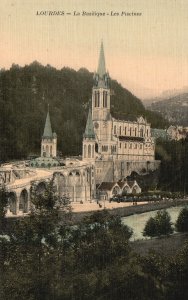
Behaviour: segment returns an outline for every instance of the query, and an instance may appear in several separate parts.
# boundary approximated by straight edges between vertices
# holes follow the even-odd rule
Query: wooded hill
[[[177,124],[183,126],[188,126],[188,93],[183,93],[169,98],[162,101],[152,103],[150,107],[152,111],[158,112],[166,119],[172,124],[177,125]]]
[[[65,68],[58,70],[48,65],[44,67],[38,61],[23,67],[13,64],[10,70],[0,70],[0,132],[1,136],[0,143],[0,160],[5,161],[12,159],[19,159],[26,158],[31,154],[40,154],[40,143],[43,132],[47,109],[48,102],[50,106],[50,113],[53,130],[57,133],[58,139],[58,150],[65,155],[76,155],[81,154],[81,150],[82,138],[85,127],[88,110],[88,105],[91,94],[93,83],[93,74],[83,68],[78,71],[69,68]],[[146,110],[140,100],[123,87],[122,87],[116,80],[111,80],[111,88],[112,92],[111,103],[111,111],[127,115],[144,115],[154,128],[163,128],[166,126],[166,121],[157,113]]]

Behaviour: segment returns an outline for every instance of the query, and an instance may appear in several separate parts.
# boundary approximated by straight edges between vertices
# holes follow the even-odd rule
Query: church
[[[146,172],[157,169],[159,166],[159,161],[155,161],[155,144],[154,139],[151,135],[151,127],[147,120],[141,116],[133,120],[125,117],[123,118],[116,118],[111,114],[110,107],[110,99],[111,95],[110,84],[110,78],[106,68],[103,43],[101,43],[97,73],[94,74],[94,84],[92,90],[92,100],[90,105],[86,127],[83,137],[83,145],[82,156],[84,161],[91,162],[95,165],[96,179],[96,183],[116,181],[131,174],[132,170],[139,173]]]

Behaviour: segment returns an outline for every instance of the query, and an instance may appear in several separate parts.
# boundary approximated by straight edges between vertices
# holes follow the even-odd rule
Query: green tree
[[[57,253],[57,249],[59,249],[59,240],[60,236],[58,232],[66,219],[68,223],[67,213],[69,215],[70,209],[66,199],[57,196],[53,189],[53,184],[50,183],[43,194],[38,194],[32,195],[32,200],[35,207],[29,215],[23,218],[12,221],[10,220],[8,229],[7,230],[6,240],[1,238],[0,241],[1,248],[3,249],[3,258],[4,273],[2,287],[2,299],[13,299],[18,300],[27,299],[36,300],[53,299],[53,291],[57,280],[56,275],[58,271],[58,262],[60,257]],[[61,212],[61,216],[62,222],[60,222],[60,210]]]
[[[168,235],[173,233],[172,222],[171,223],[171,218],[169,214],[166,210],[160,210],[162,211],[158,211],[155,218],[157,226],[157,230],[158,236],[163,235]]]
[[[5,227],[6,221],[5,217],[8,203],[8,200],[7,193],[3,187],[1,188],[0,189],[0,234],[3,234]]]
[[[184,207],[180,212],[176,222],[175,227],[178,232],[188,232],[188,208],[186,207]]]
[[[164,235],[168,235],[173,233],[172,223],[171,222],[171,218],[169,214],[166,210],[162,210],[157,212],[154,218],[150,218],[147,222],[144,229],[143,234],[145,236],[149,236],[151,237]]]
[[[144,229],[143,234],[143,236],[155,237],[157,234],[157,224],[155,218],[153,218],[151,217],[147,222]]]

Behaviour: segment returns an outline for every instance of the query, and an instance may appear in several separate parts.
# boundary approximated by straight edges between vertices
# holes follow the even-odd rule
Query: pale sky
[[[77,70],[83,66],[93,72],[97,67],[101,39],[103,39],[107,68],[112,78],[117,80],[137,96],[142,98],[159,95],[162,91],[172,89],[180,89],[188,85],[188,0],[0,0],[0,68],[9,68],[13,62],[22,66],[36,60],[45,65],[49,64],[57,68],[67,66]],[[93,16],[73,16],[74,11],[82,13],[82,11],[108,13],[109,15],[99,17]],[[65,11],[65,16],[51,16],[37,15],[37,11]],[[122,11],[143,13],[141,16],[121,16]],[[119,13],[119,16],[110,16],[111,11]],[[68,11],[72,15],[66,15]]]

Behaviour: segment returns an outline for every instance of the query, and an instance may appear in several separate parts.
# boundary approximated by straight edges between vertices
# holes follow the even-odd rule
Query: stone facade
[[[92,119],[88,115],[88,119],[86,129],[83,140],[83,161],[90,161],[92,159],[96,169],[96,183],[99,183],[103,181],[110,181],[118,180],[131,174],[132,170],[140,173],[143,169],[145,174],[145,172],[151,170],[156,170],[159,166],[160,162],[155,160],[155,141],[151,134],[151,128],[149,123],[141,116],[132,120],[125,117],[117,116],[112,115],[110,111],[110,96],[109,75],[106,71],[103,43],[101,46],[98,68],[94,76],[94,85],[92,91]],[[88,147],[95,149],[95,153],[92,152],[92,156],[88,157]],[[90,137],[87,131],[88,126],[90,129]]]

